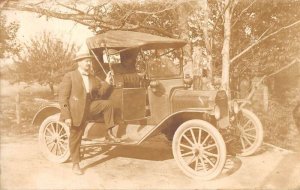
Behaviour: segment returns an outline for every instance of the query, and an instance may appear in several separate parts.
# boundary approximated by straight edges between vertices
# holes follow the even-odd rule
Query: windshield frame
[[[181,48],[172,48],[172,50],[168,51],[165,53],[158,55],[161,56],[165,55],[173,51],[177,51],[176,50],[180,51],[181,55],[181,57],[178,57],[179,61],[179,73],[177,74],[172,75],[158,76],[152,76],[150,69],[150,64],[152,64],[148,61],[144,61],[146,62],[146,74],[148,79],[152,80],[156,80],[173,79],[177,79],[182,78],[183,74],[183,49]],[[141,49],[141,52],[146,51],[148,51],[148,49],[146,50]],[[151,49],[156,51],[160,48],[155,48],[157,49]],[[166,49],[165,47],[164,49]]]

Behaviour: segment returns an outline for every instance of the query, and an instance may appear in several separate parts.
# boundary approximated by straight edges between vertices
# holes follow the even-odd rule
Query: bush
[[[270,97],[269,103],[269,107],[267,112],[265,112],[261,109],[256,109],[255,111],[259,118],[260,118],[264,128],[265,136],[265,142],[266,142],[285,148],[289,149],[293,149],[297,146],[299,139],[295,138],[299,133],[296,126],[295,122],[293,118],[293,110],[296,106],[298,99],[299,101],[300,88],[295,88],[293,89],[288,89],[284,94],[282,99],[279,99],[273,96]]]

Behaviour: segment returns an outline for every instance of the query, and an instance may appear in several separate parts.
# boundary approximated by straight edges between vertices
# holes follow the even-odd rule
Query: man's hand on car
[[[106,79],[105,80],[108,84],[113,85],[113,72],[111,71],[109,71],[106,76]]]

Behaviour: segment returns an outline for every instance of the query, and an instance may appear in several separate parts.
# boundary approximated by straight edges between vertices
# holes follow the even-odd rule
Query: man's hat
[[[93,57],[90,53],[88,48],[86,44],[84,43],[80,48],[76,54],[74,60],[76,62],[77,62],[84,59],[92,59]]]
[[[88,53],[80,53],[76,54],[76,55],[74,59],[75,62],[77,62],[84,59],[91,59],[94,57],[92,56]]]

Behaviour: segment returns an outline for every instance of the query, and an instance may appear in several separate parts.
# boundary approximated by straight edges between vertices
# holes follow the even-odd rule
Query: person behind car
[[[109,72],[106,77],[105,81],[101,81],[93,75],[91,74],[92,58],[89,53],[81,53],[83,54],[78,54],[74,60],[78,65],[78,69],[65,74],[59,88],[59,101],[61,109],[61,115],[60,120],[64,121],[70,128],[69,146],[71,157],[73,164],[72,171],[76,174],[84,174],[79,165],[80,159],[80,149],[81,141],[84,131],[87,118],[102,113],[104,118],[105,124],[107,128],[107,132],[106,136],[107,140],[112,141],[116,143],[120,142],[120,139],[114,136],[112,132],[112,128],[115,127],[113,111],[113,107],[111,101],[101,99],[101,97],[107,93],[112,84],[112,74]]]

